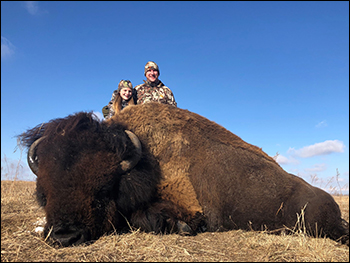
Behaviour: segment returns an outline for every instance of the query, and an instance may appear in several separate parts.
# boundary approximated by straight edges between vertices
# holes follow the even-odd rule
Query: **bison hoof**
[[[181,221],[178,221],[177,224],[178,234],[184,236],[194,235],[193,234],[193,232],[190,226],[188,226],[185,222]]]
[[[198,232],[203,233],[207,231],[207,227],[204,225],[202,225],[198,227]]]

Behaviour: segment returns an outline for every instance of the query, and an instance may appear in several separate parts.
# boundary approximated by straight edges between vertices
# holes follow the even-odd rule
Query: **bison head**
[[[125,217],[148,200],[153,194],[158,179],[156,175],[148,176],[144,171],[142,165],[142,154],[140,142],[132,132],[126,130],[120,125],[106,125],[98,120],[90,113],[81,112],[61,119],[56,119],[38,126],[18,136],[23,144],[28,147],[28,164],[37,177],[37,185],[36,194],[38,202],[45,209],[47,221],[44,232],[45,236],[49,236],[64,246],[80,243],[96,239],[105,233],[117,229],[121,229],[126,226]],[[145,165],[151,165],[152,162],[147,161]],[[136,186],[130,182],[137,182]],[[139,190],[137,186],[143,186]]]

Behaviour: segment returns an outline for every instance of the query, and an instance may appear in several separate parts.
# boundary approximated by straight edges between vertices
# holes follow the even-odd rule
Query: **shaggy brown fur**
[[[207,227],[209,231],[235,229],[239,228],[260,230],[265,228],[271,230],[287,227],[294,228],[298,215],[306,204],[305,216],[308,232],[313,235],[322,233],[334,239],[340,239],[344,243],[349,240],[347,224],[341,218],[339,207],[330,195],[322,190],[312,186],[300,178],[286,172],[269,156],[259,148],[244,141],[221,126],[197,114],[167,105],[154,103],[130,107],[111,118],[110,122],[121,124],[136,134],[142,142],[143,146],[158,160],[164,179],[161,183],[160,192],[163,198],[171,201],[186,209],[191,216],[196,212],[203,211],[207,221]]]
[[[22,140],[28,147],[37,139],[43,136],[47,136],[38,144],[36,152],[39,168],[37,183],[38,200],[45,208],[48,222],[45,229],[46,235],[53,228],[53,237],[64,245],[77,244],[98,237],[114,228],[121,229],[129,223],[146,231],[163,232],[178,231],[177,227],[185,222],[194,231],[202,229],[203,217],[208,231],[221,231],[240,228],[245,229],[266,229],[271,230],[294,227],[301,210],[305,208],[305,221],[308,232],[313,235],[320,234],[345,243],[349,241],[347,222],[342,220],[339,207],[331,196],[322,190],[310,185],[300,178],[286,172],[270,157],[259,148],[248,143],[219,125],[197,114],[169,105],[154,103],[129,106],[105,122],[101,123],[92,119],[91,114],[81,113],[62,119],[54,120],[42,126],[39,125],[21,136]],[[121,161],[133,155],[135,148],[125,133],[125,129],[132,131],[140,139],[142,146],[142,158],[132,170],[126,173],[121,170],[120,165]]]
[[[134,227],[157,233],[177,232],[177,222],[179,218],[186,218],[185,212],[169,201],[160,199],[157,190],[161,177],[158,163],[145,148],[141,159],[131,171],[125,172],[121,169],[121,162],[134,154],[135,148],[121,125],[115,124],[108,126],[93,119],[91,113],[79,113],[62,119],[56,119],[44,124],[35,127],[20,136],[21,142],[29,148],[38,138],[43,138],[36,148],[35,157],[38,165],[36,194],[38,203],[45,208],[47,222],[44,232],[45,236],[50,233],[50,237],[64,246],[72,245],[99,238],[103,234],[114,230],[123,231],[130,224]]]

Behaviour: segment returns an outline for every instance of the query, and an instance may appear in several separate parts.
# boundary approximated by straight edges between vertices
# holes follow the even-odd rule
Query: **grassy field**
[[[127,234],[119,235],[115,234],[104,236],[91,245],[82,245],[77,247],[59,248],[50,247],[41,235],[35,232],[35,228],[40,225],[40,220],[45,216],[43,210],[37,205],[34,197],[35,183],[24,181],[1,181],[1,262],[28,261],[64,261],[68,262],[97,261],[191,261],[267,261],[277,262],[284,261],[349,262],[349,247],[337,243],[327,238],[311,238],[302,234],[282,235],[274,235],[263,232],[244,231],[240,230],[217,233],[203,233],[196,236],[162,235],[157,235],[135,231]],[[349,222],[349,196],[334,196],[342,211],[342,217]]]

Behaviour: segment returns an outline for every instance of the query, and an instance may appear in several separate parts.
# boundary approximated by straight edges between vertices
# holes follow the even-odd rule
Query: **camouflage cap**
[[[154,62],[152,61],[148,61],[150,62],[147,62],[145,66],[144,74],[146,77],[146,72],[150,70],[151,69],[158,71],[158,75],[159,77],[160,73],[158,65]]]
[[[121,80],[118,85],[118,91],[119,91],[124,88],[131,88],[129,89],[133,90],[133,86],[130,80]]]

